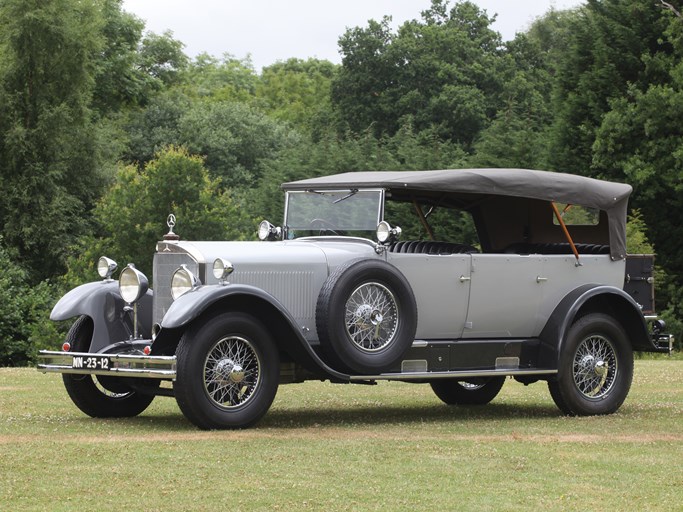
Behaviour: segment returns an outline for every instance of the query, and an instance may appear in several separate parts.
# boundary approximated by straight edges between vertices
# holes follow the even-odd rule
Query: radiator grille
[[[314,289],[314,275],[313,271],[285,270],[245,270],[239,271],[239,267],[228,278],[229,284],[240,284],[251,285],[264,291],[275,297],[293,317],[305,323],[313,323],[315,319],[315,312],[317,296]],[[154,297],[153,316],[153,323],[160,323],[173,301],[171,294],[171,281],[173,273],[183,264],[205,284],[218,284],[213,276],[203,276],[204,266],[199,264],[192,256],[184,252],[157,252],[154,257],[153,274]]]

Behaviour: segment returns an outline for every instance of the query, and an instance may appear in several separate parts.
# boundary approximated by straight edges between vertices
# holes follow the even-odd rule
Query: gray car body
[[[624,279],[624,244],[625,202],[631,187],[535,171],[465,170],[482,183],[474,187],[469,180],[453,186],[454,202],[466,197],[486,198],[496,196],[537,200],[546,186],[550,200],[589,197],[588,203],[608,209],[610,245],[609,253],[581,255],[580,265],[572,254],[514,254],[497,251],[447,254],[398,253],[370,239],[336,236],[325,236],[262,242],[202,242],[166,240],[157,244],[159,260],[169,253],[186,256],[195,262],[201,286],[163,307],[151,306],[151,291],[145,298],[139,312],[143,336],[154,330],[153,353],[170,355],[185,329],[218,307],[247,310],[275,329],[276,342],[294,360],[333,379],[346,380],[349,376],[328,364],[316,349],[320,338],[316,325],[316,303],[324,283],[339,266],[355,260],[385,260],[407,279],[415,296],[418,314],[415,346],[443,342],[483,343],[504,340],[538,340],[542,349],[536,365],[550,370],[557,367],[560,348],[568,326],[588,303],[614,313],[627,326],[633,347],[639,350],[655,349],[637,303],[622,290]],[[56,321],[85,314],[93,319],[95,327],[91,352],[103,351],[131,335],[130,322],[122,312],[124,304],[114,284],[107,282],[82,285],[62,298],[51,314]],[[412,189],[429,201],[437,190],[444,191],[443,177],[460,171],[434,171],[430,173],[354,173],[285,184],[286,190],[379,188],[396,197]],[[231,261],[235,271],[222,283],[212,276],[211,266],[216,257]],[[521,188],[514,175],[528,185]],[[557,176],[562,176],[561,186],[557,188]],[[430,175],[441,180],[431,184]],[[597,182],[600,193],[593,193]],[[493,248],[497,241],[488,242]]]

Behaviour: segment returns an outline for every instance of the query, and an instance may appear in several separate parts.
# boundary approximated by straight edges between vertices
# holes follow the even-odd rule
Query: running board
[[[478,370],[456,371],[416,372],[388,373],[374,375],[350,376],[350,382],[383,380],[406,381],[419,381],[441,379],[460,379],[490,377],[513,376],[531,376],[554,375],[558,373],[558,369],[497,369],[495,370]]]

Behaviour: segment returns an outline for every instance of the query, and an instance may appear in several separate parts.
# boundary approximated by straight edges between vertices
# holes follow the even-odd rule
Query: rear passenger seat
[[[465,244],[436,241],[398,241],[389,246],[389,252],[419,254],[442,255],[465,253],[474,253],[478,252],[475,247]]]

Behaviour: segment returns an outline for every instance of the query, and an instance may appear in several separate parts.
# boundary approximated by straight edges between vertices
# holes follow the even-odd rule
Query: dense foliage
[[[167,213],[178,215],[177,231],[185,238],[226,239],[253,238],[257,219],[281,220],[283,181],[341,171],[368,169],[422,169],[493,166],[539,168],[629,182],[634,188],[629,232],[636,251],[655,249],[660,267],[659,308],[678,327],[683,316],[683,181],[683,24],[680,1],[591,0],[576,10],[549,12],[507,43],[492,27],[495,16],[466,1],[431,0],[413,19],[395,27],[389,16],[340,33],[341,66],[315,59],[279,61],[257,72],[247,57],[200,55],[190,60],[172,34],[144,33],[144,22],[123,10],[121,0],[4,0],[0,7],[0,262],[6,271],[0,279],[0,364],[20,364],[30,360],[37,347],[60,343],[46,316],[50,304],[67,286],[93,279],[93,261],[104,251],[124,264],[131,260],[148,272],[155,240],[164,233]],[[473,236],[471,226],[460,219],[442,220],[465,239]]]

